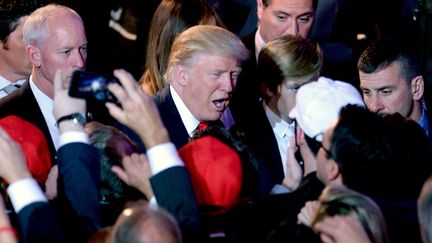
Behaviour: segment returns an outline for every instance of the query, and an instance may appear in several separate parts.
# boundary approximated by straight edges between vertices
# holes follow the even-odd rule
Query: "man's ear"
[[[262,13],[265,7],[262,1],[264,0],[257,0],[257,14],[258,20],[262,18]]]
[[[411,90],[413,98],[413,100],[418,101],[422,99],[423,98],[424,90],[424,80],[422,76],[420,75],[418,75],[411,80]]]
[[[265,97],[267,98],[272,97],[275,95],[268,87],[268,86],[263,83],[260,83],[259,87],[260,87],[261,92],[264,96]]]
[[[326,162],[328,163],[327,166],[329,179],[332,181],[335,181],[340,175],[339,167],[336,161],[332,159],[330,159]]]
[[[175,82],[179,85],[183,87],[186,86],[188,78],[188,73],[186,67],[180,64],[176,64],[174,67],[174,78],[173,82]]]
[[[35,66],[39,68],[41,65],[41,50],[37,47],[32,45],[28,45],[27,47],[26,45],[26,50],[27,56],[28,56],[31,63]]]

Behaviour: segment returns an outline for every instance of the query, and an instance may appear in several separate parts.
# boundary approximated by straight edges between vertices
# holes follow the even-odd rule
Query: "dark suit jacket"
[[[161,90],[157,96],[155,96],[155,101],[160,114],[161,119],[169,134],[171,142],[179,149],[189,142],[190,137],[185,127],[178,111],[176,107],[171,94],[168,86]],[[131,138],[138,146],[141,151],[145,152],[146,149],[143,143],[137,134],[126,126],[117,123],[116,127],[118,128]],[[209,126],[224,126],[220,121],[213,121],[209,122]]]
[[[45,136],[47,142],[49,147],[52,162],[55,163],[55,157],[56,151],[47,125],[44,118],[41,110],[35,98],[33,93],[30,88],[28,79],[18,90],[0,100],[0,117],[5,117],[9,115],[15,115],[33,124],[41,130]]]
[[[96,232],[100,227],[100,213],[99,208],[100,196],[100,156],[98,151],[93,146],[82,143],[71,143],[61,147],[58,151],[58,166],[59,170],[58,193],[57,201],[53,202],[60,220],[65,240],[68,242],[86,242],[92,234]]]
[[[49,243],[53,242],[63,242],[63,239],[56,215],[50,204],[46,202],[36,202],[28,205],[21,210],[17,215],[18,220],[19,224],[19,242],[24,242],[28,243],[32,242],[36,243],[41,242],[45,242]]]
[[[59,180],[59,195],[56,201],[50,203],[42,202],[38,202],[32,203],[23,208],[17,215],[18,223],[19,221],[20,242],[86,242],[92,234],[100,228],[99,219],[99,182],[100,178],[99,159],[99,154],[97,150],[90,145],[79,143],[72,143],[61,147],[58,152]]]
[[[189,140],[189,135],[182,121],[179,113],[176,107],[170,92],[169,86],[167,86],[155,97],[155,101],[157,105],[161,118],[164,124],[168,131],[170,138],[171,142],[173,142],[178,149],[185,145]]]
[[[242,71],[238,77],[237,84],[232,97],[230,104],[230,108],[234,119],[237,126],[240,128],[249,122],[249,115],[257,112],[254,105],[260,98],[260,94],[258,81],[256,77],[256,65],[257,65],[255,53],[255,36],[256,30],[250,34],[242,38],[243,43],[250,52],[249,59],[244,62],[242,66]]]
[[[150,181],[159,206],[161,206],[174,216],[178,223],[182,231],[184,242],[204,242],[205,237],[202,224],[189,175],[186,167],[176,166],[165,170],[151,177]]]
[[[281,184],[284,177],[282,162],[277,141],[271,126],[261,102],[256,102],[255,107],[256,114],[249,114],[244,117],[248,118],[249,122],[244,124],[243,127],[239,128],[244,134],[252,147],[255,150],[260,162],[259,179],[259,190],[262,195],[267,195],[275,184]]]

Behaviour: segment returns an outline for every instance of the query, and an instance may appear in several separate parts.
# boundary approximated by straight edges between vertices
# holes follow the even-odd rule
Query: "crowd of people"
[[[382,20],[369,17],[361,27],[356,24],[357,40],[331,37],[330,31],[344,30],[345,8],[362,5],[352,0],[338,1],[304,0],[261,0],[251,3],[198,0],[162,0],[147,10],[140,3],[116,1],[105,4],[110,13],[108,27],[127,40],[121,41],[130,49],[145,35],[147,46],[141,57],[146,62],[142,69],[124,70],[134,59],[133,67],[140,67],[141,63],[134,57],[117,67],[122,58],[111,62],[91,56],[97,54],[94,35],[88,39],[89,16],[81,16],[83,10],[65,1],[21,0],[0,0],[0,176],[2,180],[0,199],[0,242],[335,242],[417,242],[432,243],[432,119],[426,105],[426,82],[417,46],[389,30]],[[107,66],[117,81],[104,86],[90,84],[94,96],[101,89],[114,98],[107,100],[73,97],[69,90],[74,72],[87,70],[87,56],[102,63],[89,65],[93,75],[104,74],[94,67]],[[242,37],[234,30],[249,21],[236,22],[226,14],[237,11],[244,18],[247,9],[257,12],[256,30]],[[400,1],[401,17],[394,22],[407,26],[413,25],[405,16],[408,1]],[[138,27],[139,14],[147,12],[148,27]],[[334,32],[335,37],[348,37],[347,32]],[[334,24],[324,24],[327,18]]]

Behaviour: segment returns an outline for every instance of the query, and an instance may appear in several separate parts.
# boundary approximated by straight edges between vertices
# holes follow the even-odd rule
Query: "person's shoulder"
[[[254,30],[254,31],[246,35],[242,36],[241,35],[241,39],[243,43],[249,51],[254,51],[255,47],[255,35],[257,30]]]

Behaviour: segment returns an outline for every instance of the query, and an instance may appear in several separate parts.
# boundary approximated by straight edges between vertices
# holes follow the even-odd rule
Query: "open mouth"
[[[217,109],[217,110],[222,111],[225,109],[228,104],[229,100],[229,98],[225,98],[221,99],[213,100],[213,103]]]

